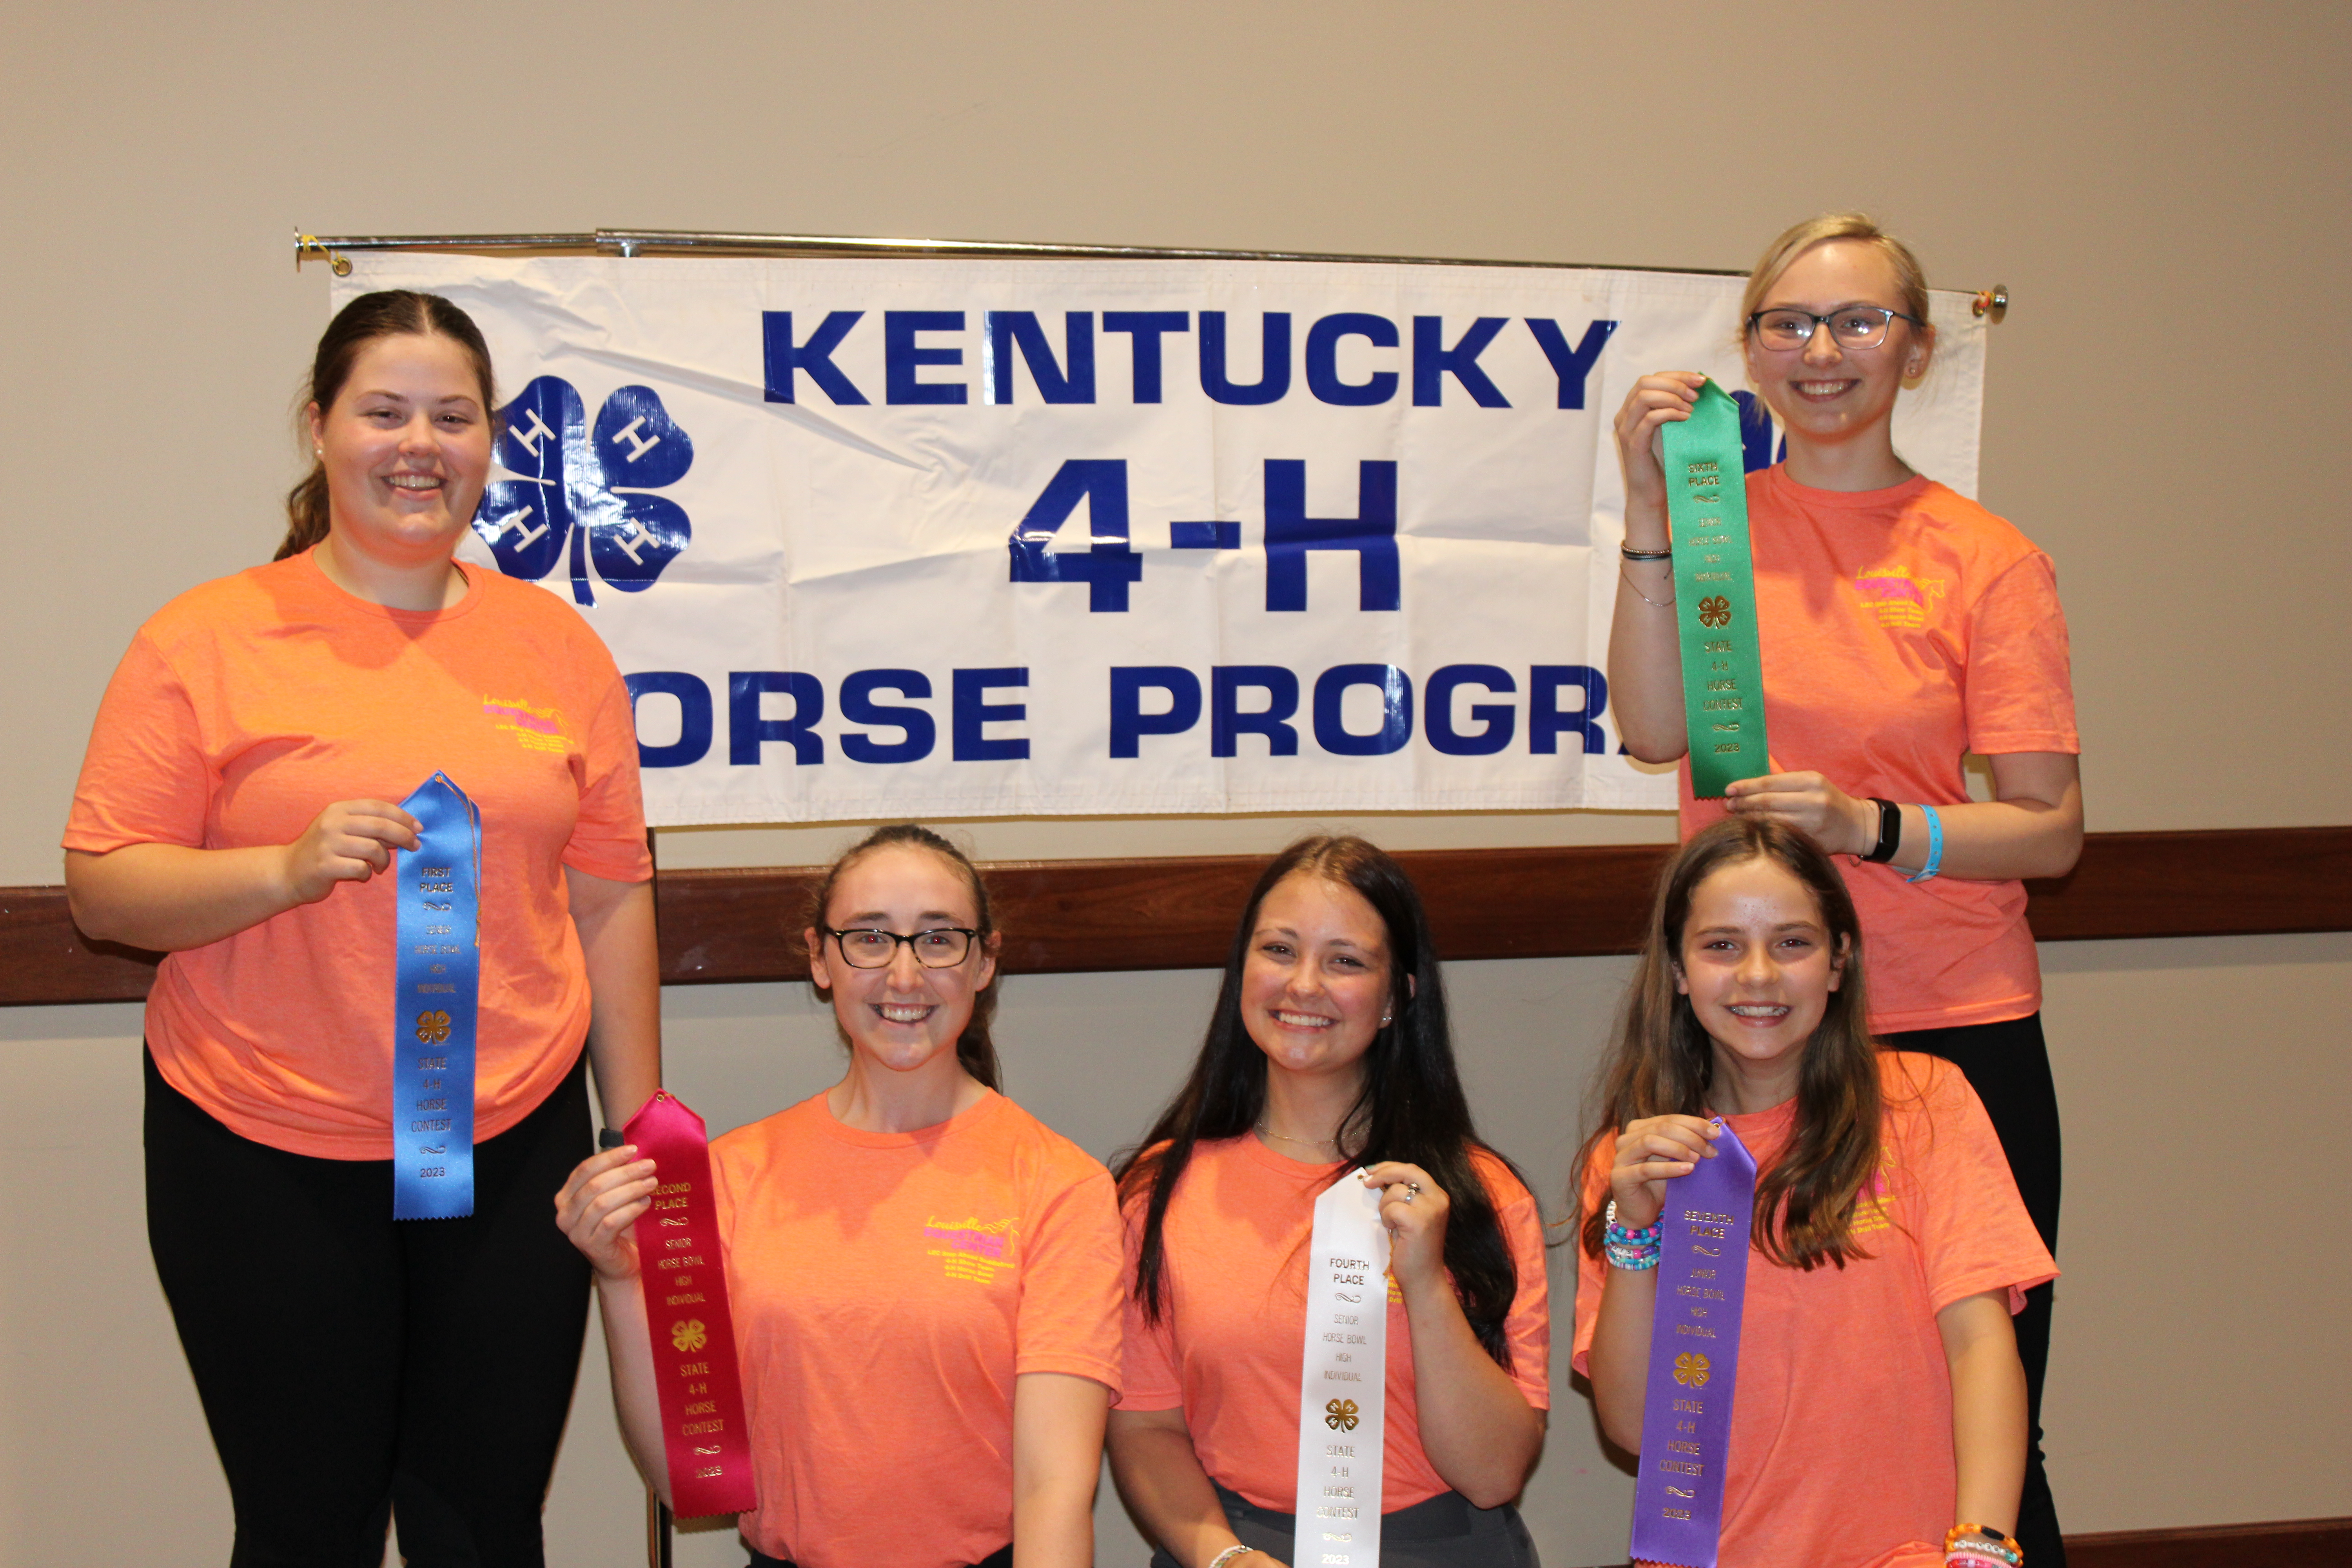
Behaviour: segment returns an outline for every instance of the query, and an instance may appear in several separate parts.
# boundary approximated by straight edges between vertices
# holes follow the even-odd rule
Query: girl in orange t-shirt
[[[991,1031],[999,942],[984,883],[971,863],[936,833],[904,824],[877,830],[845,855],[819,884],[805,934],[813,982],[829,999],[850,1055],[845,1078],[826,1092],[713,1142],[713,1185],[750,1428],[757,1507],[740,1521],[753,1568],[1086,1568],[1092,1561],[1092,1508],[1106,1411],[1118,1384],[1118,1226],[1110,1178],[1100,1164],[999,1094]],[[643,1475],[667,1497],[666,1453],[632,1228],[657,1184],[654,1163],[625,1145],[582,1163],[559,1200],[559,1223],[593,1263],[624,1435]]]
[[[1958,1073],[1936,1058],[1879,1048],[1867,1032],[1863,934],[1851,898],[1826,856],[1801,833],[1764,817],[1738,816],[1701,831],[1664,875],[1643,954],[1599,1083],[1606,1121],[1587,1143],[1582,1164],[1575,1364],[1590,1377],[1603,1433],[1621,1447],[1641,1452],[1665,1184],[1714,1155],[1718,1114],[1758,1158],[1755,1221],[1743,1298],[1738,1384],[1723,1468],[1722,1562],[1748,1568],[2014,1568],[2013,1530],[2026,1453],[2026,1395],[2011,1317],[2056,1271],[2021,1205],[1983,1110]]]
[[[409,1563],[541,1563],[542,1505],[575,1381],[588,1305],[585,1268],[544,1226],[544,1205],[593,1139],[583,1054],[608,1108],[632,1110],[659,1087],[659,1027],[652,897],[629,698],[610,656],[576,611],[535,586],[454,562],[491,468],[496,408],[488,350],[471,319],[440,297],[397,290],[364,294],[338,312],[317,346],[303,422],[317,460],[289,499],[289,531],[274,562],[186,592],[143,625],[110,683],[94,724],[65,837],[67,885],[77,921],[90,935],[166,952],[146,1008],[146,1160],[150,1245],[232,1493],[238,1563],[380,1563],[390,1514]],[[466,1217],[394,1221],[394,852],[418,848],[417,822],[395,803],[439,770],[481,811],[473,1211]]]
[[[1732,784],[1725,801],[1696,801],[1682,769],[1684,837],[1728,813],[1795,826],[1833,855],[1874,948],[1873,1032],[1894,1046],[1953,1061],[1983,1101],[2044,1246],[2055,1248],[2060,1193],[2060,1121],[2040,1017],[2040,973],[2021,879],[2063,875],[2081,852],[2083,813],[2066,634],[2050,560],[2010,523],[1911,468],[1895,450],[1892,426],[1900,394],[1927,374],[1937,342],[1923,272],[1910,250],[1857,213],[1797,224],[1767,247],[1739,305],[1748,378],[1784,433],[1783,461],[1748,475],[1747,488],[1772,773]],[[1658,427],[1685,418],[1705,376],[1668,371],[1639,378],[1614,424],[1625,486],[1624,542],[1608,662],[1612,698],[1626,750],[1646,762],[1681,759],[1688,747]],[[2064,1558],[2038,1439],[2040,1396],[2049,1342],[2052,1289],[2042,1287],[2017,1322],[2033,1429],[2019,1533],[2045,1568]],[[1988,759],[1994,799],[1972,801],[1963,764],[1970,752]]]
[[[1540,1216],[1516,1171],[1477,1140],[1454,1062],[1440,970],[1417,892],[1394,859],[1359,837],[1312,837],[1294,845],[1267,867],[1243,911],[1206,1039],[1189,1081],[1120,1173],[1129,1255],[1125,1393],[1109,1423],[1112,1471],[1127,1504],[1159,1546],[1159,1568],[1278,1568],[1293,1549],[1307,1265],[1314,1203],[1337,1181],[1360,1179],[1384,1191],[1380,1215],[1392,1237],[1382,1495],[1382,1561],[1392,1564],[1533,1566],[1534,1547],[1512,1504],[1536,1459],[1547,1424],[1549,1327]]]

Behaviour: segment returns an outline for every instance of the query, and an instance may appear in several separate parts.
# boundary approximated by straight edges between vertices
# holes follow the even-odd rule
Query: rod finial
[[[1973,301],[1971,313],[1979,318],[1988,318],[1991,323],[1998,324],[2004,320],[2010,301],[2010,296],[2005,285],[1997,284],[1990,289],[1979,291]]]
[[[295,262],[299,272],[306,259],[318,258],[327,262],[332,274],[338,277],[348,277],[353,267],[349,258],[320,241],[316,236],[301,233],[297,230],[295,245]]]

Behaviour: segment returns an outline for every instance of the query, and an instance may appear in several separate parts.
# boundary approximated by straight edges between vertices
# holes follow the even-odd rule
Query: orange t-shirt
[[[1916,1544],[1935,1551],[1956,1519],[1951,1388],[1936,1314],[1957,1300],[2005,1289],[2012,1314],[2023,1306],[2023,1291],[2057,1275],[2022,1205],[1996,1136],[1978,1099],[1956,1067],[1919,1053],[1884,1052],[1880,1058],[1885,1105],[1880,1170],[1857,1206],[1856,1237],[1871,1257],[1807,1271],[1778,1266],[1751,1249],[1747,1267],[1736,1400],[1727,1460],[1721,1561],[1746,1568],[1853,1568]],[[1789,1142],[1795,1103],[1726,1119],[1764,1169]],[[1580,1248],[1573,1365],[1586,1374],[1606,1265]],[[1603,1145],[1586,1170],[1585,1204],[1605,1203],[1614,1146]]]
[[[630,700],[609,653],[576,611],[546,591],[477,567],[458,605],[435,613],[394,610],[357,598],[332,584],[307,553],[202,585],[172,601],[143,626],[113,676],[96,718],[63,843],[97,855],[141,842],[212,849],[292,843],[328,804],[362,797],[399,803],[436,771],[446,773],[480,809],[483,834],[475,1136],[487,1141],[528,1115],[569,1071],[587,1029],[590,995],[562,868],[623,882],[650,878]],[[146,1007],[146,1037],[162,1075],[240,1136],[306,1156],[342,1159],[390,1158],[396,887],[382,875],[163,962]]]
[[[993,1091],[945,1123],[913,1133],[868,1133],[841,1124],[821,1094],[713,1142],[713,1179],[752,1445],[758,1510],[740,1518],[743,1536],[763,1553],[811,1568],[943,1568],[979,1561],[1012,1541],[1013,1382],[1023,1373],[1068,1373],[1119,1388],[1119,1230],[1112,1182],[1098,1162]]]
[[[2051,562],[2010,523],[1924,477],[1888,489],[1846,494],[1801,487],[1776,467],[1748,477],[1748,490],[1767,721],[1772,753],[1783,771],[1817,771],[1850,795],[1944,805],[1968,802],[1963,753],[2078,752],[2066,633]],[[1879,1033],[1993,1022],[2029,1016],[2041,1006],[2040,973],[2021,883],[1938,878],[1915,885],[1891,866],[1837,858],[1869,943],[1873,1030]],[[1686,757],[1680,771],[1682,831],[1685,838],[1725,815],[1720,800],[1694,801]]]
[[[1133,1289],[1145,1199],[1127,1205],[1126,1394],[1119,1409],[1182,1409],[1197,1456],[1210,1478],[1265,1509],[1296,1511],[1299,1389],[1304,1365],[1307,1268],[1315,1201],[1343,1171],[1340,1164],[1306,1164],[1285,1158],[1248,1136],[1199,1143],[1168,1205],[1163,1224],[1163,1311],[1158,1324],[1146,1323]],[[1549,1409],[1549,1320],[1541,1219],[1535,1200],[1501,1160],[1480,1149],[1472,1158],[1496,1209],[1517,1273],[1517,1290],[1505,1323],[1514,1381],[1534,1409]],[[1405,1307],[1392,1279],[1389,1289],[1382,1513],[1393,1512],[1449,1490],[1419,1443],[1413,1354]]]

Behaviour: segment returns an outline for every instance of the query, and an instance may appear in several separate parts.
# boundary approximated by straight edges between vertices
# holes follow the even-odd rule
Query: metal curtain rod
[[[657,230],[599,229],[591,232],[529,235],[320,237],[297,232],[294,255],[298,270],[308,259],[323,259],[338,277],[352,271],[347,252],[511,252],[612,256],[705,255],[740,257],[864,256],[1219,260],[1499,267],[1577,270],[1640,270],[1716,277],[1745,276],[1738,270],[1686,268],[1611,268],[1584,264],[1326,253],[819,236],[782,236]],[[1976,292],[1972,313],[2000,322],[2010,302],[2005,285]]]

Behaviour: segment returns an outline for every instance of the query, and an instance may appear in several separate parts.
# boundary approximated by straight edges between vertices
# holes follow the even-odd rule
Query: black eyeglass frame
[[[1784,352],[1809,347],[1814,334],[1823,327],[1829,325],[1832,317],[1845,313],[1872,312],[1884,317],[1878,337],[1873,342],[1859,344],[1839,343],[1840,348],[1868,350],[1883,346],[1892,321],[1898,319],[1922,328],[1924,322],[1906,312],[1884,307],[1855,304],[1842,306],[1829,313],[1818,314],[1790,307],[1772,307],[1752,312],[1747,320],[1746,330],[1748,334],[1760,336],[1760,322],[1766,315],[1783,315],[1807,318],[1811,324],[1802,341],[1795,345],[1766,345]],[[1832,327],[1832,340],[1836,339],[1835,328]]]
[[[872,935],[890,938],[895,944],[905,944],[912,950],[919,968],[940,970],[959,967],[969,961],[972,953],[982,947],[982,933],[971,928],[940,926],[929,928],[910,933],[899,933],[882,928],[823,928],[824,934],[834,939],[843,962],[854,969],[873,970],[887,968],[895,960],[897,949],[894,945],[889,957],[879,963],[864,964],[851,958],[842,939],[851,935]],[[943,931],[953,931],[966,938],[965,951],[951,962],[941,963],[927,963],[921,951],[913,945],[921,939]]]

